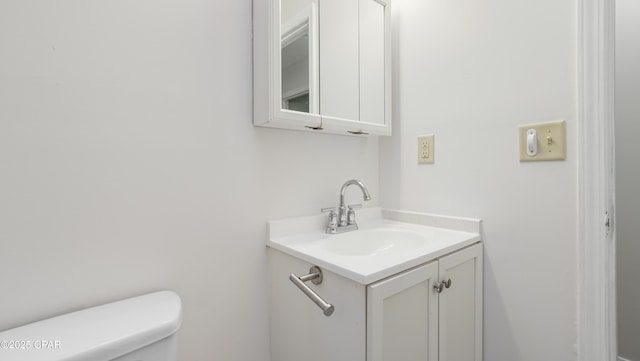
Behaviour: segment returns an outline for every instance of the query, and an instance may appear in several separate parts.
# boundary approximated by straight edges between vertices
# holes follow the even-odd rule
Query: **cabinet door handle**
[[[446,281],[438,282],[440,283],[435,283],[433,287],[436,293],[442,293],[445,288],[447,289],[451,287],[452,283],[451,279],[447,279]]]

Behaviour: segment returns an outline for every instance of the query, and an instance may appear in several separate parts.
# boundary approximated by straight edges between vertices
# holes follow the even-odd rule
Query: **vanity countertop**
[[[359,283],[367,285],[407,269],[414,267],[481,241],[481,220],[404,211],[391,210],[375,207],[361,209],[357,211],[358,230],[337,234],[329,234],[325,232],[327,216],[323,214],[311,216],[268,221],[269,235],[267,246],[313,264]]]

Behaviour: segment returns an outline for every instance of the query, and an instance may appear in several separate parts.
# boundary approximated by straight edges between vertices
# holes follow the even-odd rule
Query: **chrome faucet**
[[[362,204],[348,205],[348,211],[344,201],[344,195],[347,188],[352,185],[355,185],[359,187],[363,193],[363,197],[364,201],[370,201],[371,197],[365,185],[360,180],[349,180],[343,184],[340,193],[340,199],[338,209],[338,213],[336,214],[336,207],[323,208],[321,212],[329,212],[327,228],[327,233],[335,234],[355,230],[359,229],[358,228],[355,218],[355,213],[354,209],[362,207]]]

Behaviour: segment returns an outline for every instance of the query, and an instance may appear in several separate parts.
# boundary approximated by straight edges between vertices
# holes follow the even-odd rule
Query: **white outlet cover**
[[[418,164],[433,164],[435,160],[434,155],[434,134],[424,135],[418,136],[418,155],[417,153],[418,160]]]

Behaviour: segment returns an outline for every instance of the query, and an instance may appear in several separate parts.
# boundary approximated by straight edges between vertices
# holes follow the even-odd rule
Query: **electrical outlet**
[[[418,164],[434,164],[434,135],[432,134],[430,135],[418,136]]]
[[[566,157],[566,128],[565,121],[557,121],[553,122],[532,124],[523,125],[519,127],[519,149],[520,161],[524,162],[529,161],[541,161],[564,160]]]

